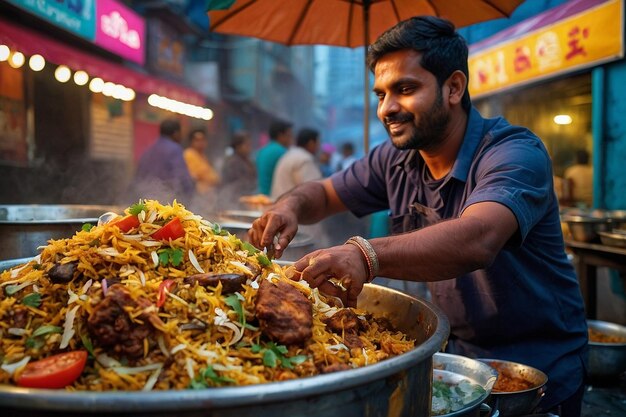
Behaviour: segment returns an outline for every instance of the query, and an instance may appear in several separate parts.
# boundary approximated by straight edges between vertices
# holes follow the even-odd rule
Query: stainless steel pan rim
[[[307,398],[364,385],[377,381],[384,384],[384,378],[400,373],[422,361],[432,360],[432,355],[439,350],[449,334],[449,323],[439,308],[425,300],[413,300],[424,305],[435,313],[438,319],[437,327],[427,340],[409,352],[366,367],[312,377],[280,382],[238,387],[215,388],[200,390],[180,390],[145,392],[91,392],[87,391],[73,392],[55,390],[29,389],[10,386],[0,386],[0,405],[6,407],[35,409],[48,411],[85,412],[97,410],[97,412],[174,411],[238,406],[255,405]],[[364,293],[382,290],[391,296],[413,298],[400,292],[373,284],[365,284]],[[0,271],[4,270],[28,261],[33,258],[24,258],[8,261],[0,261]]]

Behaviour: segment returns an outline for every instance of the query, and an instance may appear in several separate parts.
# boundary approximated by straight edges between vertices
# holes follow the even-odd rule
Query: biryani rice
[[[170,205],[163,205],[154,200],[142,201],[139,226],[125,233],[110,223],[79,231],[69,239],[50,240],[34,260],[0,274],[0,360],[3,365],[0,371],[0,383],[13,384],[21,369],[11,372],[11,366],[28,357],[34,361],[62,352],[89,349],[92,353],[80,378],[65,389],[98,391],[117,390],[143,390],[187,389],[200,380],[204,386],[248,385],[316,375],[324,365],[345,364],[351,367],[366,366],[414,348],[414,342],[403,334],[383,327],[369,319],[367,328],[359,334],[364,348],[347,349],[341,336],[327,329],[323,321],[337,311],[317,289],[311,289],[306,282],[290,280],[291,270],[273,263],[262,264],[263,258],[235,236],[223,231],[216,225],[191,212],[175,201]],[[285,358],[306,356],[291,367],[282,362],[272,365],[265,356],[271,345],[258,327],[255,315],[255,300],[260,281],[265,279],[272,281],[281,280],[288,282],[310,299],[313,305],[313,337],[301,346],[286,346]],[[103,299],[110,283],[122,284],[133,300],[150,300],[150,307],[128,306],[124,309],[131,323],[144,325],[149,312],[158,312],[159,322],[151,323],[157,330],[143,339],[142,354],[138,359],[131,359],[108,347],[98,346],[90,336],[87,321],[97,303]],[[184,279],[202,271],[209,273],[237,273],[246,275],[247,281],[236,294],[246,320],[232,307],[233,299],[222,293],[221,282],[216,288],[184,283]],[[156,241],[149,236],[175,217],[180,219],[185,232],[184,237],[167,241]],[[68,283],[54,283],[47,274],[54,265],[76,263],[78,275]],[[172,291],[165,291],[163,306],[156,308],[161,284],[166,278],[178,283]],[[168,260],[169,250],[182,255],[180,264],[159,261],[159,256]],[[25,297],[35,293],[40,295],[40,305],[25,304]],[[43,326],[54,331],[35,337],[32,333]],[[364,319],[368,312],[353,310]],[[203,377],[209,367],[214,377]],[[68,348],[60,348],[65,339]],[[131,215],[131,207],[124,214]]]

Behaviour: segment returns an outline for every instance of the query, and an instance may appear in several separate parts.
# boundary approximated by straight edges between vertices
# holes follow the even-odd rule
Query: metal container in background
[[[433,356],[442,346],[449,334],[449,321],[438,308],[425,301],[416,299],[400,292],[372,284],[366,284],[358,300],[358,306],[372,313],[385,315],[395,327],[417,340],[416,347],[407,353],[362,368],[280,382],[247,386],[174,391],[136,392],[107,391],[103,392],[30,389],[4,385],[0,387],[0,407],[3,417],[43,416],[41,417],[90,415],[112,417],[116,416],[161,417],[176,415],[180,417],[256,417],[260,416],[293,417],[338,417],[393,416],[401,417],[428,416],[430,412]],[[24,259],[0,263],[0,271],[24,263]]]
[[[99,216],[108,211],[122,213],[123,209],[117,206],[91,205],[0,205],[0,260],[30,257],[38,253],[37,247],[46,245],[48,240],[72,237],[86,223],[96,224]]]
[[[599,232],[609,231],[610,225],[608,218],[604,217],[599,217],[584,215],[573,215],[567,214],[562,216],[562,221],[566,223],[573,239],[582,242],[594,242],[599,240]]]
[[[588,377],[602,381],[611,378],[615,378],[622,373],[626,371],[626,342],[620,343],[604,343],[596,342],[589,340],[589,362]],[[618,324],[604,321],[587,319],[587,323],[589,328],[610,336],[615,336],[626,339],[626,327]]]

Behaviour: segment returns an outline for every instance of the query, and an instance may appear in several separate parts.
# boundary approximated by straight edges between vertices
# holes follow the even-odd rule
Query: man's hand
[[[341,245],[313,252],[298,260],[294,265],[297,271],[301,273],[300,278],[306,280],[312,288],[318,288],[322,293],[340,298],[345,306],[356,307],[357,299],[368,277],[368,270],[362,254],[358,248],[353,245]],[[339,281],[344,289],[328,280],[332,278]]]
[[[248,232],[249,241],[254,245],[260,249],[267,248],[269,252],[274,251],[274,258],[280,258],[283,252],[296,234],[298,229],[298,220],[296,215],[293,210],[286,204],[279,202],[252,223],[252,227]]]

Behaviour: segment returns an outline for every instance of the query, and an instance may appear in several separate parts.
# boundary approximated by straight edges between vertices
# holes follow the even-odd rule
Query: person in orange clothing
[[[208,142],[205,131],[201,129],[195,129],[189,135],[189,145],[184,152],[184,158],[191,176],[195,182],[196,186],[196,192],[199,194],[206,194],[212,190],[220,183],[220,176],[210,164],[205,152],[208,145]]]

